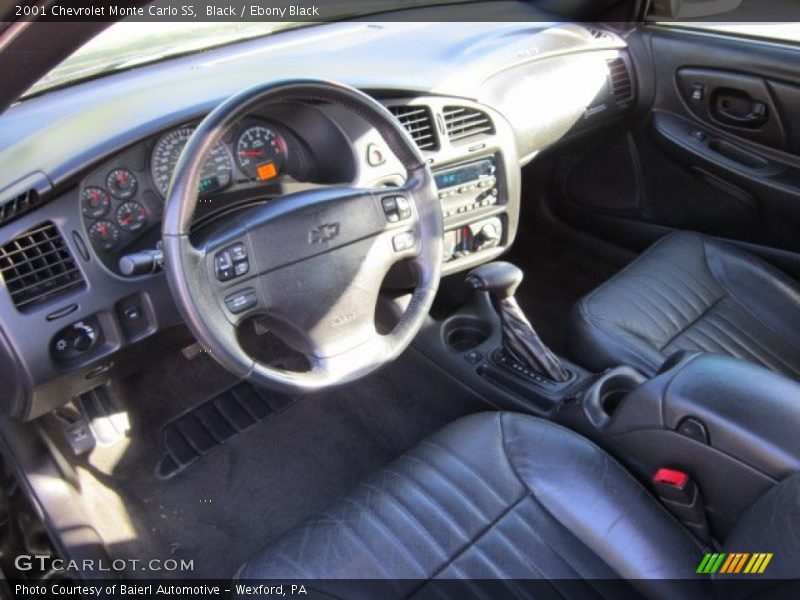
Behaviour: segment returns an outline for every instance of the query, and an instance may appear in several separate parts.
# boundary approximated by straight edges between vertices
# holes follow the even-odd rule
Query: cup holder
[[[645,382],[647,378],[631,367],[622,366],[610,370],[601,376],[584,394],[584,408],[589,419],[598,427],[608,422],[617,410],[620,404],[627,395]]]
[[[491,331],[491,326],[476,318],[466,317],[457,317],[446,322],[443,328],[443,335],[446,346],[454,353],[463,353],[478,347],[490,337]]]

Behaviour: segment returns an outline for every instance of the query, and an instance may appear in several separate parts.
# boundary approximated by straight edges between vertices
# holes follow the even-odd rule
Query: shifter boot
[[[468,274],[467,281],[478,290],[487,291],[491,296],[493,305],[500,317],[502,329],[503,347],[513,358],[525,366],[557,382],[567,381],[570,375],[558,359],[542,341],[520,308],[514,296],[516,290],[522,281],[523,273],[519,268],[508,262],[497,261],[480,266]]]
[[[502,327],[503,347],[514,359],[554,381],[559,382],[567,381],[570,376],[559,360],[540,338],[520,308],[515,298],[511,296],[501,300],[495,300],[494,304],[499,313]]]

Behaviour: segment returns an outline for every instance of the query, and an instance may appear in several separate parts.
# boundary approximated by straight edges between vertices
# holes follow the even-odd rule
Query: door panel
[[[784,44],[759,42],[731,36],[649,27],[634,34],[638,38],[630,45],[637,67],[651,76],[637,78],[650,89],[641,89],[638,97],[652,99],[648,106],[641,106],[627,131],[619,132],[593,147],[584,147],[558,159],[557,211],[564,218],[593,233],[638,251],[671,229],[693,229],[742,243],[796,275],[800,273],[800,47]]]

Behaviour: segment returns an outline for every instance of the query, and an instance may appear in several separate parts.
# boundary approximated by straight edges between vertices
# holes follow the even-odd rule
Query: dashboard
[[[72,397],[99,386],[137,362],[156,335],[182,324],[158,261],[161,215],[172,172],[193,127],[226,97],[256,83],[298,76],[332,78],[357,86],[383,103],[412,137],[435,174],[444,224],[443,274],[457,273],[497,257],[514,242],[521,205],[521,167],[549,146],[589,128],[612,123],[633,108],[635,75],[622,38],[578,25],[552,26],[540,23],[334,23],[303,29],[113,74],[22,102],[0,115],[0,271],[7,293],[1,293],[0,384],[6,391],[0,411],[26,419],[36,418]],[[376,187],[403,184],[404,171],[379,135],[363,120],[336,107],[311,102],[263,106],[236,123],[206,157],[192,236],[250,206],[317,185]],[[623,66],[630,94],[620,96],[612,65]],[[120,268],[131,263],[147,268]]]

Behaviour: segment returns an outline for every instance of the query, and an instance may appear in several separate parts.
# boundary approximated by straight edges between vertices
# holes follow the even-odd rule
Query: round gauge
[[[122,200],[126,200],[133,197],[137,190],[138,182],[132,172],[123,168],[112,170],[107,177],[106,184],[112,196]]]
[[[160,193],[165,197],[180,154],[194,131],[194,127],[181,127],[162,136],[155,145],[151,159],[151,176]],[[204,194],[226,187],[232,182],[232,163],[229,152],[222,143],[218,142],[212,149],[204,163],[199,186],[199,193]]]
[[[146,224],[147,218],[147,213],[145,208],[140,203],[133,201],[123,202],[117,209],[116,214],[116,220],[120,228],[129,232],[134,232],[139,230]]]
[[[272,130],[264,126],[257,125],[248,128],[239,136],[236,147],[236,153],[237,161],[241,169],[250,179],[264,181],[274,178],[279,174],[287,156],[287,146],[285,140]]]
[[[120,231],[113,223],[107,220],[102,220],[94,222],[89,230],[89,236],[93,243],[103,249],[109,251],[113,249],[118,243],[120,236]]]
[[[111,202],[109,195],[103,188],[91,186],[84,189],[81,195],[82,212],[87,218],[96,219],[104,216],[109,210]]]

